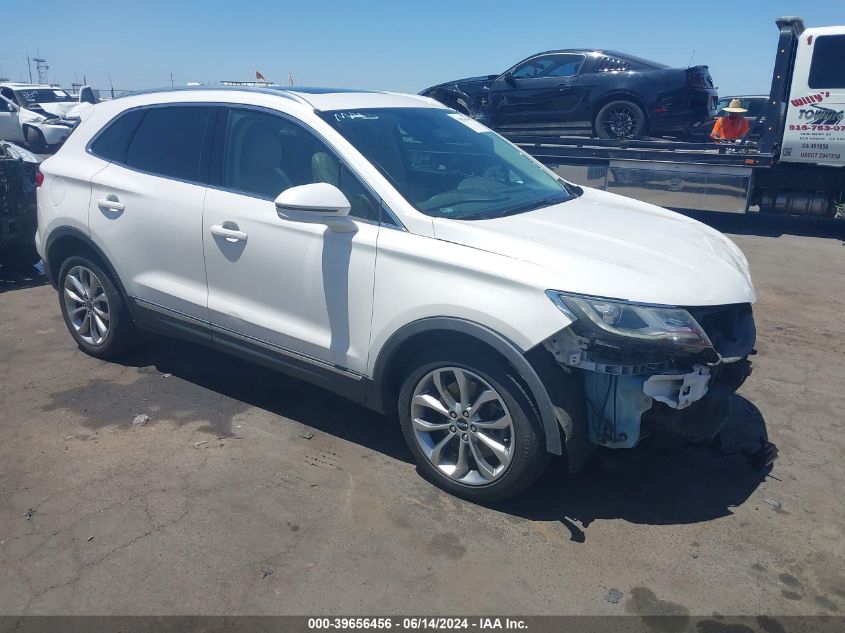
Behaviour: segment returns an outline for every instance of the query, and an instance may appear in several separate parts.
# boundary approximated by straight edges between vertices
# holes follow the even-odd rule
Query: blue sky
[[[227,0],[111,1],[0,0],[1,21],[16,28],[4,28],[0,43],[0,76],[27,79],[26,56],[39,54],[49,60],[49,80],[67,85],[86,76],[90,84],[102,89],[109,86],[108,74],[118,89],[138,89],[169,85],[171,71],[177,86],[190,81],[213,82],[224,79],[250,80],[257,68],[271,81],[285,83],[290,72],[297,84],[416,91],[441,81],[474,75],[498,73],[529,54],[547,49],[577,47],[612,48],[673,65],[708,64],[721,94],[768,92],[776,44],[775,16],[801,15],[809,26],[845,24],[845,2],[806,2],[771,0],[689,2],[533,0],[529,1],[427,0],[329,0],[300,2]]]

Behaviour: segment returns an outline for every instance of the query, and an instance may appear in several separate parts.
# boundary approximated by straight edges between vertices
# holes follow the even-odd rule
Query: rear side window
[[[144,110],[134,110],[122,114],[107,126],[105,130],[101,132],[91,146],[91,152],[98,157],[111,162],[125,163],[128,145],[144,114]]]
[[[206,128],[212,109],[207,106],[166,106],[147,109],[128,145],[124,163],[129,167],[165,177],[191,181],[200,181],[200,165]]]
[[[836,88],[845,88],[845,65],[843,61],[845,57],[845,35],[826,35],[817,38],[814,47],[808,82],[809,87],[813,89]]]

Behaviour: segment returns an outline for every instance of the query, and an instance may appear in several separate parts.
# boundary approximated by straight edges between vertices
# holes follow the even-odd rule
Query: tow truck
[[[762,135],[756,141],[735,143],[690,143],[669,139],[640,139],[620,140],[499,132],[568,181],[617,193],[679,211],[760,212],[834,218],[845,218],[845,65],[845,26],[806,28],[801,17],[784,17],[776,19],[779,37]]]

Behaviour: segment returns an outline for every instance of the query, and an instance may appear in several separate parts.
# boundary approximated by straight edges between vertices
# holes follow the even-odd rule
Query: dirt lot
[[[155,339],[119,364],[96,361],[77,350],[64,328],[53,288],[0,268],[0,614],[474,613],[521,614],[840,614],[845,612],[845,446],[842,411],[845,405],[845,248],[841,232],[807,223],[783,223],[773,229],[745,218],[706,218],[733,235],[750,259],[759,295],[756,310],[759,334],[755,371],[737,397],[726,449],[738,448],[764,426],[782,454],[767,477],[752,469],[741,455],[721,455],[701,447],[661,441],[612,469],[596,460],[575,478],[554,465],[535,488],[514,502],[482,508],[441,493],[417,476],[396,424],[312,387],[198,347]],[[138,413],[152,418],[145,426],[131,424]],[[612,588],[623,594],[615,603],[607,595]]]

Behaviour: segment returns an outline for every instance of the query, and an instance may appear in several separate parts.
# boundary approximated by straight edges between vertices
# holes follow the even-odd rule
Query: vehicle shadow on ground
[[[396,422],[320,388],[263,367],[196,344],[162,337],[149,337],[145,345],[116,361],[125,366],[136,367],[152,384],[159,414],[152,416],[172,418],[177,422],[206,421],[208,426],[200,429],[221,436],[234,436],[233,419],[251,407],[256,407],[342,439],[362,445],[396,459],[410,463],[412,459]],[[61,398],[52,405],[66,406],[65,402],[87,401],[78,392]],[[167,394],[162,388],[162,374],[182,379],[185,383],[168,383]],[[91,427],[103,425],[98,419],[108,423],[108,416],[92,417],[90,407],[87,412]],[[197,393],[196,386],[215,392],[224,398],[208,398],[206,394]],[[92,392],[101,391],[102,386],[92,385]],[[121,389],[121,385],[110,383],[109,388]]]
[[[0,248],[0,293],[44,285],[48,283],[47,277],[36,269],[35,265],[40,260],[33,244],[24,245],[12,244]]]
[[[48,283],[46,276],[40,274],[34,268],[30,270],[20,270],[15,267],[4,266],[0,268],[0,293],[45,285]]]
[[[712,520],[731,514],[733,508],[745,502],[765,478],[770,468],[763,470],[753,466],[741,452],[759,449],[761,438],[767,439],[764,419],[757,407],[740,395],[733,395],[731,416],[722,434],[722,445],[717,449],[710,443],[693,443],[673,435],[656,435],[631,451],[597,453],[580,473],[574,476],[567,473],[564,459],[556,460],[538,482],[526,492],[512,500],[491,506],[496,510],[532,520],[560,522],[570,530],[572,542],[585,542],[585,529],[597,519],[620,519],[634,523],[654,525],[687,524]],[[770,511],[781,511],[765,506]]]
[[[756,235],[766,237],[777,237],[788,235],[837,239],[845,242],[845,220],[836,220],[825,218],[790,216],[768,213],[730,213],[706,211],[679,210],[680,213],[700,221],[724,233]]]
[[[373,412],[319,388],[256,365],[192,343],[165,338],[152,338],[118,363],[137,370],[140,375],[135,381],[95,380],[69,391],[52,394],[49,409],[70,408],[85,416],[87,426],[95,431],[108,426],[132,424],[126,409],[142,402],[154,421],[165,418],[179,424],[206,422],[199,430],[222,437],[237,435],[234,421],[253,406],[321,432],[326,433],[408,463],[413,462],[396,420]],[[731,508],[744,503],[765,477],[765,471],[755,470],[738,451],[757,448],[761,437],[766,438],[765,424],[759,410],[749,401],[735,394],[730,421],[723,432],[724,441],[719,453],[708,444],[696,445],[674,436],[655,436],[635,450],[610,453],[611,460],[597,453],[580,474],[569,475],[563,459],[556,459],[538,482],[513,500],[487,506],[494,510],[534,521],[558,521],[570,529],[572,541],[585,542],[587,526],[599,519],[620,519],[641,524],[686,524],[710,520],[731,514]],[[111,395],[103,399],[104,388]]]

